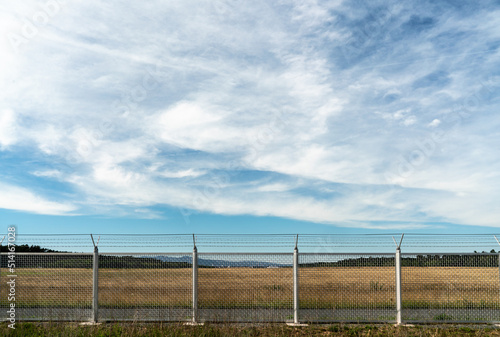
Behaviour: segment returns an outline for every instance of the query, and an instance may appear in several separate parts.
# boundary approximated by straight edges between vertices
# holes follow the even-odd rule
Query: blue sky
[[[187,1],[74,1],[51,0],[3,3],[0,19],[0,220],[5,227],[15,223],[23,233],[387,233],[494,233],[500,224],[500,123],[498,94],[500,89],[500,3],[496,1],[467,2],[455,1],[243,1],[239,0]]]

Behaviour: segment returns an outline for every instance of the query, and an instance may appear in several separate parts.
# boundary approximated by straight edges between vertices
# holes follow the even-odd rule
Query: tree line
[[[458,255],[418,255],[415,257],[403,257],[401,260],[401,267],[499,267],[500,262],[499,257],[493,249],[490,253],[483,252],[479,254],[476,250],[473,255],[468,254]],[[308,267],[387,267],[395,265],[395,257],[361,257],[359,258],[352,258],[331,262],[322,262],[301,264],[301,266]]]
[[[78,252],[71,255],[62,255],[40,254],[35,256],[21,255],[15,255],[15,268],[92,268],[93,264],[93,255],[78,255]],[[162,261],[156,258],[149,257],[117,256],[99,255],[99,268],[118,268],[122,269],[139,268],[190,268],[191,264],[180,262],[176,262]],[[36,245],[27,245],[26,244],[16,246],[15,253],[67,253],[62,251],[58,251],[41,247]],[[7,254],[1,256],[0,263],[0,268],[7,268]],[[0,252],[8,252],[7,246],[0,246]]]
[[[452,255],[418,255],[414,257],[402,257],[401,262],[402,267],[499,267],[499,257],[493,249],[488,253],[484,252],[472,254]],[[78,255],[60,255],[40,254],[35,257],[24,255],[17,255],[15,259],[16,268],[92,268],[93,260],[92,255]],[[117,268],[121,269],[144,268],[191,268],[191,263],[187,262],[163,261],[154,257],[145,257],[123,256],[99,255],[99,268]],[[358,257],[329,262],[300,263],[300,267],[390,267],[395,265],[395,257]],[[48,253],[61,252],[34,245],[20,245],[16,247],[16,252]],[[3,254],[0,260],[0,268],[7,268],[7,255]],[[0,251],[7,252],[7,246],[1,246]],[[208,266],[199,266],[204,268]]]

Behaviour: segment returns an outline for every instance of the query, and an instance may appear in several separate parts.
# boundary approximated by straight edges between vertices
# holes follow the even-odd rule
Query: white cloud
[[[257,190],[260,192],[282,192],[287,191],[291,189],[291,186],[287,184],[279,183],[275,183],[273,184],[262,185],[257,188]]]
[[[76,206],[69,203],[61,203],[48,200],[38,195],[27,189],[3,183],[0,183],[0,189],[2,192],[0,195],[0,208],[48,215],[71,215],[72,212],[77,210]]]
[[[435,119],[427,125],[430,127],[436,127],[440,125],[441,123],[442,122],[438,119]]]
[[[44,171],[38,171],[32,172],[32,174],[38,177],[45,177],[54,178],[58,178],[62,176],[62,173],[58,170],[46,170]]]
[[[5,149],[7,148],[18,140],[17,131],[16,115],[13,111],[9,109],[0,110],[0,149]]]
[[[166,178],[179,178],[194,177],[198,177],[205,174],[207,172],[205,171],[199,171],[192,169],[186,169],[188,170],[172,171],[161,171],[160,170],[159,175]]]
[[[410,126],[416,123],[417,121],[416,117],[414,116],[410,116],[406,118],[402,123],[406,126]]]
[[[227,150],[229,146],[235,146],[242,142],[241,132],[235,128],[230,126],[226,120],[226,113],[220,108],[208,106],[201,106],[195,103],[182,102],[160,114],[158,123],[154,123],[158,126],[158,132],[163,141],[174,144],[181,147],[207,151],[218,151]]]

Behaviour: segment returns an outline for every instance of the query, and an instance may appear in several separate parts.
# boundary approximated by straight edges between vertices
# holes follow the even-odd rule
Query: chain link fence
[[[198,294],[199,318],[203,321],[230,322],[284,322],[288,319],[293,319],[293,279],[292,254],[281,253],[267,254],[230,253],[218,254],[205,254],[199,253]]]
[[[238,244],[245,242],[244,237],[230,243],[201,236],[190,237],[180,236],[169,240],[170,247],[161,240],[151,239],[159,253],[152,252],[100,251],[128,247],[120,246],[129,242],[128,238],[101,240],[90,244],[93,253],[56,252],[47,250],[70,244],[54,240],[40,252],[15,252],[16,320],[104,321],[265,322],[310,323],[337,322],[386,322],[390,323],[439,322],[500,323],[500,258],[487,238],[481,237],[476,246],[462,237],[441,237],[439,249],[454,248],[455,252],[438,252],[417,253],[411,251],[429,245],[410,236],[408,247],[401,247],[402,239],[376,237],[367,247],[361,247],[359,238],[344,239],[321,237],[321,244],[314,246],[312,236],[298,242],[297,236],[253,238],[238,248]],[[12,271],[8,268],[9,254],[3,249],[0,255],[0,303],[3,319],[7,321],[9,305],[9,282]],[[257,252],[274,243],[281,249],[288,245],[288,252]],[[486,248],[481,252],[456,252],[468,246]],[[204,250],[215,248],[230,251],[214,252],[201,251],[198,241],[203,243]],[[39,246],[24,246],[24,240],[17,245],[30,250]],[[88,244],[79,236],[74,243]],[[253,248],[253,252],[240,252]],[[380,248],[371,252],[363,250]],[[462,246],[453,247],[455,242]]]
[[[355,321],[360,322],[395,322],[395,264],[394,254],[325,254],[305,253],[299,255],[299,297],[300,319],[309,322]]]
[[[98,291],[99,305],[98,318],[102,320],[121,321],[181,321],[190,319],[192,304],[192,284],[191,280],[192,268],[192,262],[189,257],[181,254],[129,254],[105,253],[99,255],[98,282]]]
[[[37,254],[29,253],[16,253],[16,273],[15,296],[16,318],[20,320],[54,320],[87,321],[92,319],[92,292],[93,288],[92,277],[92,254],[52,253]],[[7,283],[10,278],[7,268],[7,255],[2,252],[1,259],[0,280],[1,284],[0,293],[1,312],[5,314],[9,307],[8,296],[9,287]]]
[[[402,282],[403,308],[402,319],[407,322],[435,321],[448,322],[500,322],[500,298],[499,255],[486,253],[476,254],[449,254],[421,254],[402,254]]]

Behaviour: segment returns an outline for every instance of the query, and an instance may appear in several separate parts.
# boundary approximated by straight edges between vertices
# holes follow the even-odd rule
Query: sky
[[[4,1],[0,15],[0,222],[5,227],[16,224],[20,233],[450,233],[495,233],[500,225],[500,101],[500,2],[424,1],[244,1],[240,0],[102,1]]]

